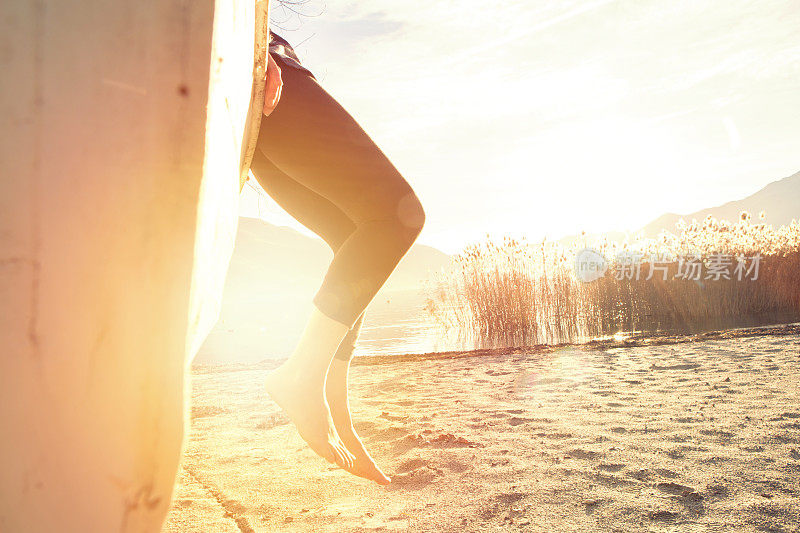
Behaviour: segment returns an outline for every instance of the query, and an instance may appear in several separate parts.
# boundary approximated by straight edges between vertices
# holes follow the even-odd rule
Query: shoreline
[[[541,344],[517,347],[458,350],[412,354],[357,356],[353,359],[352,366],[370,366],[403,362],[413,362],[507,355],[529,355],[549,353],[566,348],[580,348],[590,350],[598,350],[682,344],[696,342],[754,337],[800,335],[800,323],[761,326],[720,330],[688,334],[636,335],[623,339],[607,339],[593,340],[582,343]],[[192,373],[216,372],[223,368],[227,371],[231,371],[276,368],[285,358],[280,359],[267,359],[254,363],[209,364],[190,365]]]

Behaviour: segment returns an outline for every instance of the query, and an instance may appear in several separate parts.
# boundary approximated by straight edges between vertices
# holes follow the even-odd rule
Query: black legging
[[[287,65],[282,65],[283,88],[280,102],[270,116],[263,119],[252,169],[254,176],[269,195],[284,209],[301,223],[324,239],[335,254],[321,286],[314,299],[314,304],[322,313],[352,328],[334,357],[350,359],[363,319],[363,312],[417,237],[424,223],[424,211],[412,189],[387,158],[349,114],[307,73]]]

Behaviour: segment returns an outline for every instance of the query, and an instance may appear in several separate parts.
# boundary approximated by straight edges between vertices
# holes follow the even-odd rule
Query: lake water
[[[427,298],[423,292],[418,290],[408,290],[395,292],[379,296],[369,307],[355,353],[356,356],[386,355],[396,355],[414,353],[426,353],[460,349],[462,345],[452,340],[448,340],[441,328],[437,327],[425,309]]]
[[[281,359],[290,355],[299,339],[310,312],[313,287],[281,292],[254,287],[249,292],[239,291],[236,298],[224,300],[221,318],[204,343],[194,361],[195,364],[219,364],[256,363],[265,359]],[[399,291],[382,291],[370,305],[355,352],[356,356],[391,355],[415,353],[425,353],[458,349],[458,343],[445,341],[444,332],[437,328],[425,310],[426,296],[420,289]]]

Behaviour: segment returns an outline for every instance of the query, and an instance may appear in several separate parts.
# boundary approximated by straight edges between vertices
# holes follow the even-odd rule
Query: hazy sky
[[[748,2],[732,0],[595,1],[373,0],[312,0],[297,8],[310,17],[296,17],[273,2],[272,19],[325,87],[355,116],[417,190],[428,216],[420,241],[452,252],[487,235],[561,236],[572,232],[636,228],[665,212],[684,213],[746,196],[767,183],[800,171],[800,4],[797,0]],[[261,215],[281,225],[289,221],[275,206],[262,201]],[[255,194],[248,189],[241,213],[255,215]]]

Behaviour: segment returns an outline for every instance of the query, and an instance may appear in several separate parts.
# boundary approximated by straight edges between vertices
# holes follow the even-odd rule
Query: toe
[[[343,450],[343,452],[346,456],[350,466],[353,466],[356,462],[356,457],[341,443],[339,443],[339,447]]]
[[[352,468],[355,462],[355,458],[340,442],[337,446],[337,448],[343,457],[347,468]]]
[[[381,485],[388,485],[391,481],[391,479],[385,475],[381,469],[374,463],[371,459],[369,462],[367,478]]]
[[[391,478],[390,478],[381,472],[379,470],[373,480],[380,485],[389,485],[391,482]]]
[[[349,468],[348,460],[343,450],[335,445],[331,444],[330,447],[331,453],[335,459],[336,464],[343,468]]]

